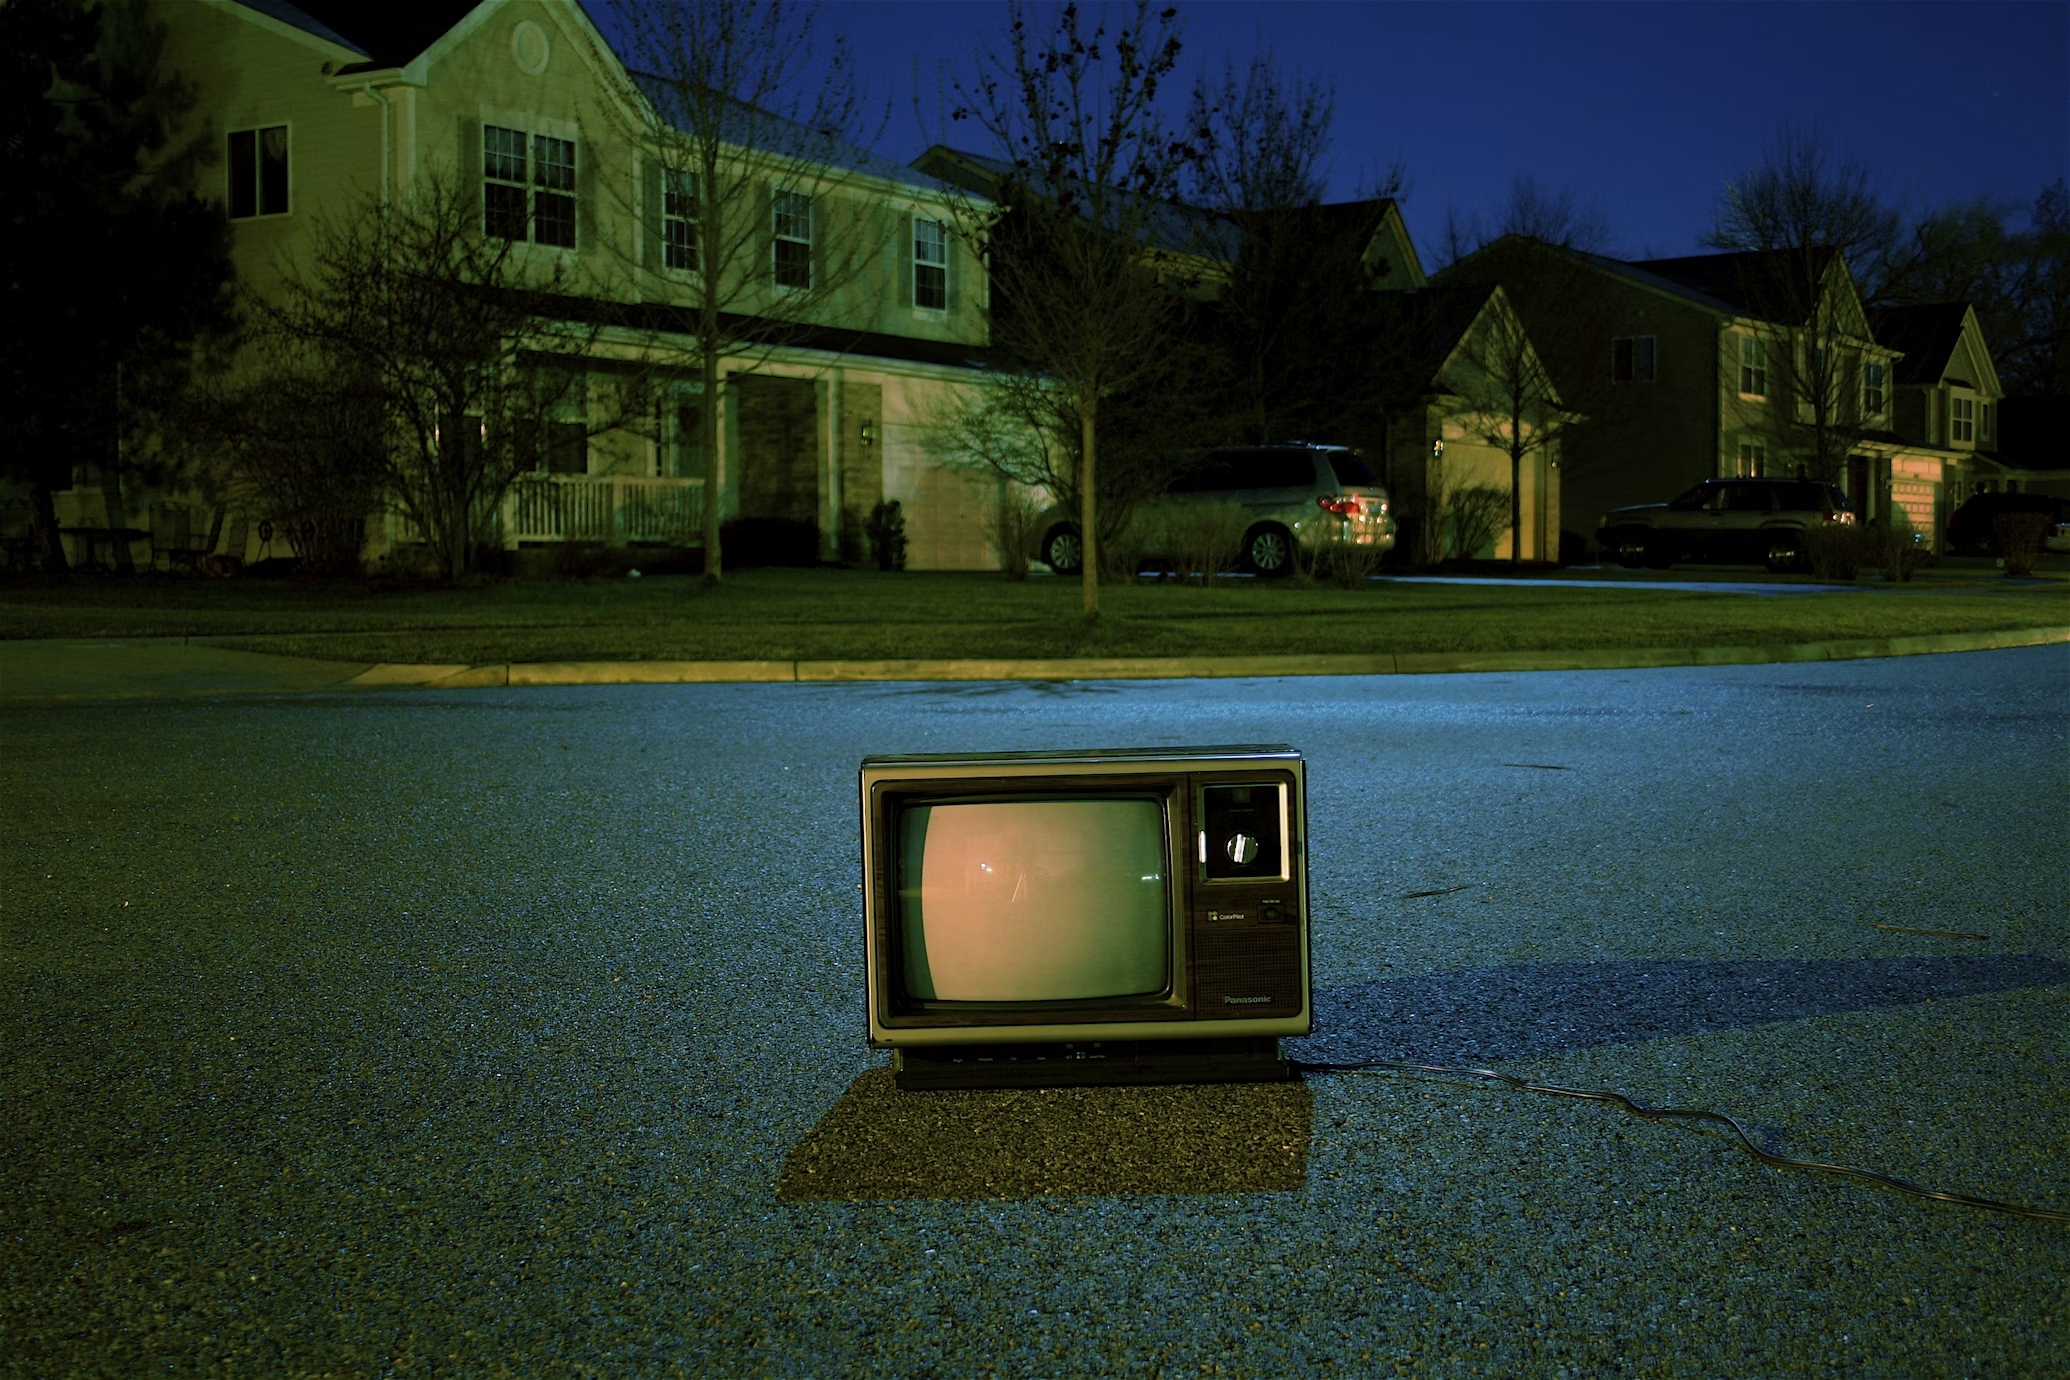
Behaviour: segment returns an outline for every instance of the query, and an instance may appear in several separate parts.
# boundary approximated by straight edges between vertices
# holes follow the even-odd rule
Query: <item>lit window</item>
[[[235,219],[286,214],[288,210],[288,154],[286,125],[280,125],[231,132],[228,136],[228,216]]]
[[[1987,402],[1980,405],[1978,436],[1979,443],[1987,445],[1995,443],[1995,412],[1994,405]]]
[[[496,238],[571,248],[576,246],[576,147],[574,141],[486,124],[483,128],[483,233]]]
[[[1864,362],[1863,371],[1863,396],[1862,403],[1864,415],[1871,418],[1883,413],[1885,400],[1885,367],[1881,362]]]
[[[1956,397],[1951,399],[1950,428],[1951,441],[1967,443],[1973,443],[1975,438],[1975,400],[1968,398]]]
[[[1753,338],[1741,338],[1740,394],[1751,397],[1765,397],[1767,390],[1766,354],[1764,342]]]
[[[803,193],[779,191],[772,200],[774,244],[773,274],[777,284],[784,287],[806,289],[811,288],[811,197]]]
[[[916,307],[935,310],[945,310],[947,306],[947,229],[941,222],[916,218],[913,222],[913,299]]]
[[[1765,442],[1755,441],[1742,441],[1739,445],[1738,474],[1743,477],[1758,478],[1765,477],[1767,455]]]
[[[1613,383],[1649,383],[1656,379],[1656,337],[1650,336],[1621,337],[1613,339]]]
[[[664,184],[662,213],[664,237],[664,261],[668,268],[694,270],[699,267],[699,248],[697,230],[698,205],[695,174],[684,170],[666,169],[663,174]]]

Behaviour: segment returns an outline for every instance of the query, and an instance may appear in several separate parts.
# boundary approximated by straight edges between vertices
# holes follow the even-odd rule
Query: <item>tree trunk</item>
[[[1083,613],[1086,619],[1098,618],[1098,553],[1096,489],[1096,418],[1097,398],[1095,394],[1080,407],[1081,427],[1081,460],[1080,471],[1082,563],[1081,572]]]
[[[1521,471],[1523,458],[1520,448],[1513,443],[1511,450],[1512,472],[1511,497],[1511,526],[1512,562],[1513,566],[1521,562]]]
[[[64,574],[70,572],[54,507],[53,489],[44,476],[38,475],[31,492],[32,525],[41,550],[43,572],[47,574]]]
[[[715,585],[723,580],[723,558],[720,531],[720,432],[718,378],[718,359],[715,351],[707,346],[701,349],[701,376],[703,389],[702,424],[704,448],[704,485],[703,496],[704,584]]]

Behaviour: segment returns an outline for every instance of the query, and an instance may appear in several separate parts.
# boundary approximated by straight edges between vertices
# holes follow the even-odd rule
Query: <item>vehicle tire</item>
[[[1045,534],[1040,548],[1043,560],[1059,575],[1075,575],[1081,572],[1083,561],[1083,546],[1076,528],[1066,525],[1058,525]]]
[[[1618,538],[1613,548],[1618,563],[1623,567],[1629,569],[1640,569],[1646,564],[1647,551],[1646,544],[1642,538],[1626,536]]]
[[[1788,573],[1799,568],[1801,561],[1798,539],[1792,534],[1778,534],[1769,538],[1764,560],[1765,567],[1770,573],[1781,574]]]
[[[1245,537],[1243,548],[1245,569],[1260,578],[1278,578],[1290,575],[1295,571],[1296,552],[1292,536],[1285,528],[1274,524],[1265,524],[1252,529]]]
[[[1674,543],[1670,540],[1653,537],[1646,540],[1643,547],[1643,560],[1646,567],[1651,569],[1664,570],[1670,568],[1676,561],[1678,553]]]

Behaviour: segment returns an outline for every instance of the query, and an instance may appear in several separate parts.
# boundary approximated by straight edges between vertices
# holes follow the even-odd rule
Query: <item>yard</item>
[[[730,660],[1358,654],[1757,645],[2070,625],[2070,584],[1978,579],[1767,594],[1658,588],[1643,582],[1610,582],[1584,587],[1528,581],[1476,584],[1381,580],[1356,588],[1235,580],[1208,589],[1155,583],[1111,585],[1103,590],[1103,617],[1090,627],[1080,618],[1077,582],[1043,577],[1016,584],[988,574],[882,573],[839,570],[751,570],[710,591],[693,577],[490,584],[452,589],[154,578],[0,584],[0,639],[164,636],[215,639],[250,650],[350,662],[471,663],[594,660]]]

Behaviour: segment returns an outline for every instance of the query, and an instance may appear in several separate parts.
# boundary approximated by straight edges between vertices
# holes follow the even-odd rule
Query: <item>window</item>
[[[1995,426],[1994,405],[1990,403],[1981,403],[1978,432],[1978,444],[1989,445],[1995,443]]]
[[[569,248],[576,247],[575,144],[572,140],[529,134],[518,129],[484,124],[483,129],[483,232],[491,237]]]
[[[772,199],[774,244],[773,274],[777,285],[790,288],[809,289],[811,284],[811,197],[803,193],[778,191]]]
[[[1975,437],[1975,399],[1954,396],[1951,400],[1950,421],[1950,438],[1952,442],[1974,443]]]
[[[913,300],[917,308],[945,311],[948,301],[947,274],[947,228],[939,221],[915,218],[913,222]]]
[[[1767,457],[1765,442],[1742,440],[1738,448],[1738,474],[1743,477],[1754,478],[1765,478]]]
[[[1741,338],[1740,394],[1750,397],[1765,397],[1767,392],[1767,378],[1765,344],[1760,340],[1752,338]]]
[[[582,422],[554,420],[545,423],[544,445],[546,468],[549,473],[582,475],[588,472],[588,429]]]
[[[279,125],[231,132],[228,136],[228,215],[234,219],[287,214],[288,208],[288,162],[287,125]]]
[[[698,270],[700,264],[697,221],[698,207],[696,174],[684,170],[664,169],[662,216],[665,266],[674,269]]]
[[[1613,383],[1650,383],[1656,379],[1656,337],[1650,336],[1621,337],[1613,339]]]
[[[1874,417],[1883,413],[1885,400],[1885,364],[1873,361],[1864,361],[1863,368],[1862,410],[1865,417]]]

